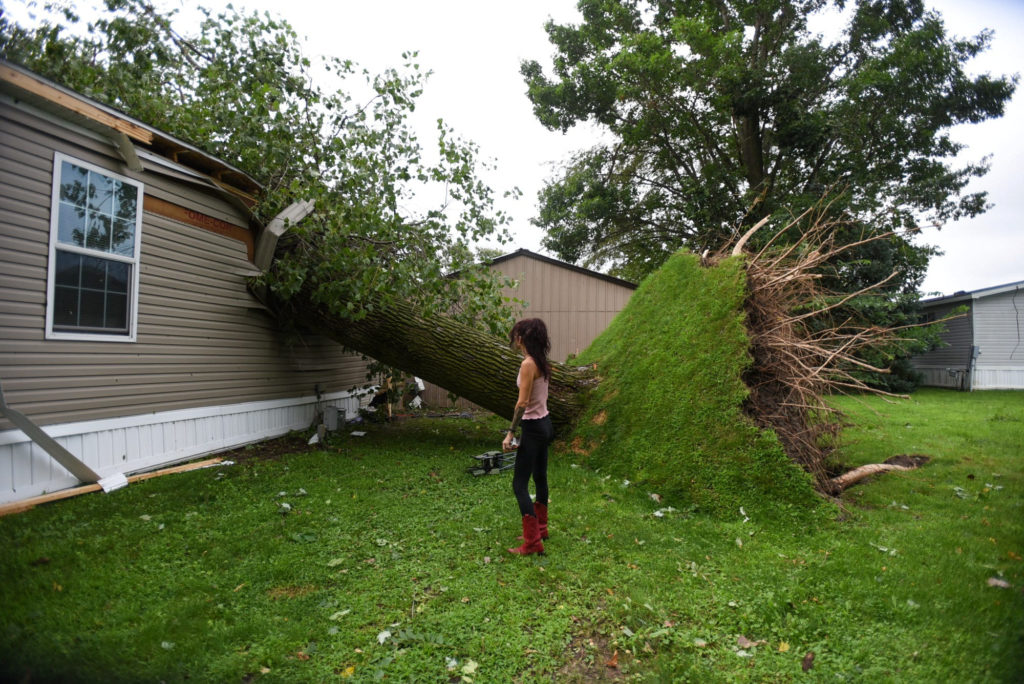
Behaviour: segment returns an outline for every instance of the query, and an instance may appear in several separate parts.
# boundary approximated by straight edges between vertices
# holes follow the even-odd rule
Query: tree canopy
[[[263,278],[273,295],[283,300],[302,292],[328,305],[335,316],[353,321],[392,301],[410,302],[427,311],[445,311],[475,325],[496,330],[507,324],[498,281],[473,266],[472,242],[487,236],[507,240],[506,217],[494,209],[494,192],[479,179],[477,149],[439,120],[436,146],[421,144],[408,120],[429,76],[409,52],[406,65],[373,76],[350,61],[332,57],[316,63],[303,54],[297,35],[286,21],[263,14],[247,14],[230,6],[219,12],[196,7],[200,20],[196,28],[184,23],[176,10],[159,11],[146,0],[106,0],[101,8],[49,2],[33,26],[20,26],[0,13],[0,55],[180,138],[250,174],[265,190],[254,212],[265,223],[294,201],[314,201],[315,212],[287,232],[272,270]],[[464,275],[459,279],[443,277],[456,269]]]
[[[584,120],[598,123],[608,141],[578,153],[543,190],[537,224],[547,230],[545,246],[568,261],[610,266],[616,274],[637,280],[658,267],[682,245],[699,252],[718,249],[767,215],[787,222],[831,192],[830,210],[853,226],[851,240],[863,234],[912,229],[921,224],[977,215],[987,209],[985,192],[965,192],[968,182],[987,173],[987,160],[957,161],[963,146],[950,137],[950,127],[1000,116],[1016,85],[1016,77],[967,74],[967,63],[992,41],[991,30],[966,39],[949,35],[940,15],[926,9],[923,0],[579,0],[583,20],[577,25],[546,24],[556,52],[550,76],[537,61],[525,61],[521,68],[537,118],[551,130],[564,130]],[[889,291],[912,292],[922,280],[931,251],[898,234],[835,268],[831,275],[841,290],[851,291],[898,271]],[[810,21],[827,13],[844,24],[841,35],[831,39],[812,30]]]

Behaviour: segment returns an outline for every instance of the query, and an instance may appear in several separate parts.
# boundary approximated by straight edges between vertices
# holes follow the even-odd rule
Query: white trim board
[[[308,397],[263,401],[144,414],[130,417],[44,426],[45,432],[102,476],[118,473],[140,472],[259,441],[309,427],[320,407],[333,406],[344,412],[346,419],[358,414],[362,392],[355,390]],[[20,430],[0,431],[0,503],[13,502],[80,484],[79,480],[61,466]]]

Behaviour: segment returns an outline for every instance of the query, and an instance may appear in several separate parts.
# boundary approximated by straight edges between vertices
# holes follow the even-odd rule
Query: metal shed
[[[520,249],[492,260],[488,266],[515,281],[515,286],[504,291],[505,295],[527,303],[517,317],[537,317],[545,320],[552,343],[551,359],[558,362],[565,362],[569,356],[579,354],[608,326],[611,321],[625,306],[637,286],[624,280],[581,267],[524,249]],[[432,406],[450,406],[447,390],[428,383],[422,400]],[[465,407],[470,405],[461,398],[455,405]]]
[[[1024,280],[1006,284],[922,301],[921,305],[928,320],[939,320],[961,309],[966,309],[965,315],[948,321],[942,337],[945,345],[910,359],[913,367],[924,375],[923,385],[952,388],[967,391],[989,389],[1024,389]]]

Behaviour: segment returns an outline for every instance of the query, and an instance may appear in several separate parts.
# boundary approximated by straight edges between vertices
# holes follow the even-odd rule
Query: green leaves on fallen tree
[[[280,243],[277,263],[261,281],[280,299],[311,291],[341,318],[357,318],[392,299],[407,300],[428,311],[451,311],[454,302],[471,302],[459,311],[465,320],[490,329],[506,325],[497,282],[481,272],[465,270],[463,279],[447,279],[443,274],[472,265],[471,242],[488,237],[506,240],[506,216],[495,210],[493,192],[478,177],[477,148],[438,120],[436,145],[423,146],[409,120],[429,76],[409,52],[402,67],[371,75],[353,62],[335,57],[310,59],[290,24],[269,14],[246,13],[229,5],[218,11],[198,7],[199,25],[187,24],[175,9],[159,10],[144,0],[106,0],[102,8],[91,8],[88,25],[72,11],[49,3],[34,27],[22,27],[0,15],[0,55],[167,132],[231,164],[264,187],[254,211],[259,222],[267,223],[295,201],[313,201],[313,213],[289,229]]]

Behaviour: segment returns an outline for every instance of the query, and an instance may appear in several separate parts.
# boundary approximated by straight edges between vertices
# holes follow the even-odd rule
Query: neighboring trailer
[[[26,416],[100,476],[147,470],[310,426],[318,411],[330,404],[353,416],[359,409],[358,386],[365,384],[366,363],[325,338],[282,335],[273,319],[247,289],[247,279],[258,273],[253,257],[268,231],[256,223],[248,210],[260,188],[241,172],[163,133],[8,63],[0,62],[0,381],[7,405]],[[0,502],[15,501],[80,483],[0,414]]]
[[[489,266],[515,282],[515,287],[504,290],[506,295],[525,302],[525,308],[519,311],[519,317],[537,317],[545,320],[552,343],[551,359],[560,362],[583,351],[610,323],[613,318],[623,309],[636,288],[635,284],[604,274],[583,268],[523,249],[494,259]],[[422,400],[430,406],[447,406],[451,403],[446,391],[428,383]],[[458,406],[471,406],[466,400],[459,399]]]
[[[988,389],[1024,389],[1024,281],[921,301],[928,320],[939,320],[961,310],[963,315],[945,322],[946,330],[942,337],[944,345],[911,359],[911,363],[924,377],[923,385],[947,387],[966,391]]]

